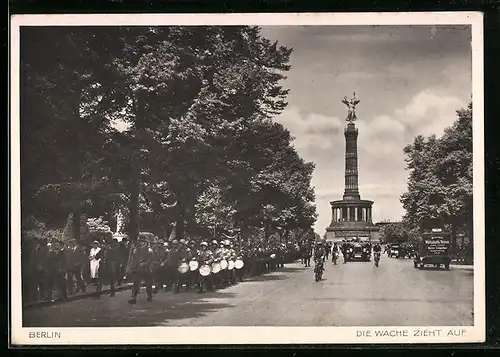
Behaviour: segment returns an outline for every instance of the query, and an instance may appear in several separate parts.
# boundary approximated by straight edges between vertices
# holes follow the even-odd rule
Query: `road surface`
[[[275,272],[254,278],[234,286],[214,292],[199,294],[195,291],[182,292],[178,294],[161,292],[155,295],[153,302],[146,302],[145,293],[141,293],[136,306],[126,303],[131,294],[130,290],[117,293],[115,297],[103,296],[99,299],[89,298],[46,307],[25,310],[22,323],[26,327],[92,327],[169,326],[413,326],[465,326],[473,324],[473,271],[451,267],[451,271],[437,270],[419,270],[414,268],[411,260],[390,258],[383,255],[379,269],[369,262],[353,262],[335,265],[328,263],[322,281],[313,282],[313,267],[305,268],[298,262],[290,264]]]

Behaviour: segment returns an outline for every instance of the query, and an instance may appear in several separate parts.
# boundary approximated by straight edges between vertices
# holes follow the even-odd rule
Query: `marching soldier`
[[[174,239],[172,242],[172,247],[168,255],[167,263],[167,267],[168,275],[171,285],[174,289],[175,293],[178,293],[180,286],[179,287],[180,274],[177,269],[180,260],[181,248],[179,244],[178,240]]]
[[[222,259],[222,252],[220,247],[217,241],[213,239],[212,244],[212,250],[214,263],[216,261],[221,261]],[[221,287],[222,285],[222,270],[217,273],[213,274],[212,280],[213,282],[213,288],[217,289]]]
[[[84,252],[81,246],[78,245],[75,240],[70,240],[68,248],[66,252],[67,256],[67,276],[68,282],[69,294],[73,294],[74,285],[73,278],[76,282],[76,292],[80,291],[85,292],[86,288],[85,284],[82,278],[82,273],[83,267],[87,260]]]
[[[195,241],[190,241],[189,244],[189,253],[187,258],[189,263],[192,259],[198,259],[198,258],[200,251],[197,249]],[[195,286],[198,285],[198,274],[199,276],[198,270],[192,271],[190,270],[188,273],[188,284],[190,288]],[[198,263],[200,264],[199,260]]]
[[[235,269],[235,280],[240,280],[238,281],[243,282],[246,265],[248,261],[246,249],[244,247],[238,246],[235,249],[235,253],[236,257],[240,257],[242,258],[244,263],[243,268],[239,269]]]
[[[208,243],[203,241],[200,245],[201,249],[198,253],[198,261],[200,265],[200,267],[205,264],[209,266],[211,266],[211,265],[213,261],[213,256],[212,252],[208,249]],[[211,288],[212,283],[211,285],[209,278],[210,274],[207,278],[198,273],[199,277],[199,293],[203,293],[205,288],[206,289]]]
[[[106,278],[110,286],[110,296],[113,297],[115,296],[115,285],[118,278],[119,270],[120,252],[118,243],[114,238],[111,243],[107,244],[103,244],[101,251],[97,254],[101,256],[100,260],[98,278],[97,282],[96,297],[99,298],[101,294],[102,288],[103,283]]]
[[[129,256],[129,244],[128,239],[124,237],[120,243],[119,244],[119,270],[118,275],[117,286],[120,286],[122,283],[126,274],[126,270]]]
[[[151,270],[152,250],[147,245],[146,241],[139,239],[136,246],[132,246],[131,252],[127,269],[127,274],[133,283],[132,293],[132,297],[128,302],[131,304],[136,304],[137,296],[139,292],[142,280],[146,283],[147,297],[148,302],[152,301],[152,274]]]
[[[185,263],[189,263],[190,251],[186,240],[182,239],[180,241],[179,259],[178,262],[177,267],[180,267],[180,264]],[[178,280],[179,282],[177,291],[179,291],[182,286],[186,284],[186,291],[188,290],[189,286],[189,276],[190,278],[189,271],[183,275],[177,270],[179,278]]]
[[[50,266],[49,273],[50,280],[49,291],[49,299],[53,299],[52,298],[54,287],[57,287],[60,291],[61,295],[63,299],[67,299],[66,272],[66,255],[64,250],[60,241],[54,240],[51,246],[49,253],[49,262]]]
[[[165,257],[166,257],[165,243],[159,242],[161,243],[156,244],[154,249],[154,253],[153,276],[153,283],[154,287],[153,290],[153,294],[157,293],[159,288],[163,286],[164,281],[163,277]]]

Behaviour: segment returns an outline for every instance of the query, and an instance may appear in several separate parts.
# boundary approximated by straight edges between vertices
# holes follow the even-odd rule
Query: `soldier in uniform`
[[[86,288],[85,284],[82,278],[82,272],[84,264],[86,264],[87,260],[84,252],[81,246],[77,245],[76,240],[71,240],[68,245],[67,253],[67,271],[69,294],[73,294],[74,285],[73,278],[76,282],[76,292],[80,291],[85,292]]]
[[[234,244],[230,244],[229,254],[230,258],[235,263],[239,253],[238,250],[238,249]],[[238,275],[238,268],[237,270],[234,266],[230,273],[230,284],[234,285],[237,281],[239,276]]]
[[[180,275],[177,269],[180,258],[180,246],[178,240],[174,239],[172,242],[172,247],[169,252],[166,265],[168,274],[168,279],[170,282],[170,287],[173,287],[175,292],[178,293],[179,281]]]
[[[177,264],[177,268],[179,267],[181,263],[189,263],[189,258],[191,253],[186,240],[181,238],[180,242],[179,259]],[[189,288],[189,277],[190,279],[189,270],[186,274],[182,274],[177,270],[178,275],[179,279],[178,280],[179,282],[177,291],[179,291],[181,287],[185,285],[186,286],[185,290],[187,291]]]
[[[213,260],[216,261],[221,261],[222,259],[222,253],[218,243],[215,239],[212,242],[212,246],[211,250],[213,255]],[[222,284],[222,280],[221,276],[222,270],[217,273],[213,274],[212,275],[212,279],[213,285],[211,286],[215,289],[216,289],[220,288]]]
[[[152,257],[152,251],[148,246],[146,241],[140,238],[136,246],[131,246],[131,252],[127,268],[127,274],[133,283],[132,293],[132,297],[128,302],[131,304],[136,304],[137,296],[139,292],[142,280],[146,283],[147,297],[148,302],[152,301],[152,273],[151,269]]]
[[[241,283],[243,280],[247,262],[248,261],[246,249],[241,245],[235,247],[235,253],[236,257],[241,257],[243,260],[244,264],[243,268],[239,269],[235,269],[235,281],[239,280]]]
[[[211,266],[213,262],[213,256],[212,252],[208,248],[208,242],[202,242],[200,246],[202,248],[198,252],[198,261],[200,266],[205,265]],[[203,293],[205,289],[211,288],[210,275],[206,277],[202,276],[198,273],[199,279],[198,285],[199,287],[199,293]]]
[[[344,260],[344,265],[347,261],[347,251],[348,247],[347,243],[344,238],[341,246],[341,250]]]
[[[198,259],[199,253],[200,251],[197,249],[195,241],[190,241],[189,244],[189,253],[187,257],[188,262],[192,260],[193,259]],[[190,270],[188,273],[188,285],[190,288],[195,286],[198,285],[198,274],[199,276],[198,270],[192,271]],[[198,264],[200,265],[200,263],[198,260]]]
[[[62,299],[67,299],[67,295],[66,268],[67,265],[66,260],[66,254],[60,241],[54,240],[52,243],[51,248],[49,254],[49,262],[50,266],[49,273],[50,277],[49,294],[49,299],[53,299],[52,298],[53,291],[56,286],[60,291]]]
[[[118,275],[117,286],[120,286],[122,283],[126,274],[127,262],[128,262],[129,254],[129,249],[128,240],[125,236],[120,243],[119,241],[119,270]]]
[[[165,287],[165,292],[169,290],[169,289],[172,285],[172,277],[171,272],[170,272],[168,267],[169,267],[168,263],[170,258],[170,255],[171,251],[169,242],[164,242],[163,245],[162,250],[162,254],[160,254],[160,260],[161,258],[160,266],[160,270],[159,275],[160,283],[164,285]]]
[[[159,242],[155,244],[154,251],[154,256],[152,269],[153,277],[153,283],[154,287],[153,290],[153,294],[157,293],[159,288],[162,287],[163,283],[162,275],[163,269],[163,263],[165,260],[166,251],[165,251],[163,242]]]
[[[105,279],[110,287],[110,296],[113,297],[115,296],[115,285],[119,277],[120,251],[120,247],[118,241],[114,238],[108,245],[103,242],[103,246],[100,253],[102,258],[100,263],[98,283],[96,292],[96,296],[100,297],[102,286]]]

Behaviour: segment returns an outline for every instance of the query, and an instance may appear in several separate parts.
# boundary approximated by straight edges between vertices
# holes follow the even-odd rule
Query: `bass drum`
[[[214,274],[217,274],[219,271],[220,273],[221,267],[220,263],[216,262],[217,263],[213,263],[211,269]]]
[[[222,270],[226,270],[228,268],[228,264],[227,260],[223,259],[225,260],[223,260],[220,262],[221,268]]]
[[[189,263],[189,267],[191,271],[195,271],[197,270],[199,265],[198,263],[199,262],[195,260],[191,260]]]
[[[235,264],[233,260],[229,260],[228,265],[228,270],[233,270],[235,266]]]
[[[238,270],[242,268],[243,268],[244,264],[243,260],[241,259],[237,259],[234,264],[236,269],[238,269]]]
[[[183,274],[187,273],[190,269],[188,264],[187,263],[183,263],[178,267],[178,271],[182,274]]]
[[[275,259],[276,258],[276,254],[271,254],[270,257],[271,259]]]
[[[200,267],[199,270],[200,275],[205,277],[211,274],[211,270],[210,266],[206,265],[204,265]]]

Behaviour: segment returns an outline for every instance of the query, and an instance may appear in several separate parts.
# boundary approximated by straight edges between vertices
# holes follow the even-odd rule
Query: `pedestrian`
[[[213,256],[212,252],[208,248],[208,243],[203,241],[200,245],[201,250],[198,251],[198,261],[200,266],[211,266],[213,260]],[[197,292],[202,293],[210,288],[210,280],[209,276],[203,276],[200,274],[198,274],[199,278],[198,284],[199,290]]]
[[[97,254],[101,257],[100,261],[99,270],[97,281],[96,297],[99,298],[101,294],[102,286],[105,280],[109,284],[110,288],[110,296],[113,297],[115,296],[115,285],[118,279],[119,271],[120,254],[119,245],[117,241],[114,238],[111,243],[107,244],[103,244],[101,251]]]
[[[49,293],[49,299],[52,299],[52,296],[54,288],[58,289],[61,295],[62,299],[67,299],[67,295],[66,268],[67,265],[65,252],[62,245],[60,241],[54,240],[51,245],[49,260],[50,267],[49,274],[50,278]]]
[[[76,292],[80,291],[85,292],[86,290],[86,285],[82,277],[83,266],[87,261],[81,246],[77,244],[76,240],[71,240],[68,242],[67,257],[67,271],[69,294],[73,294],[74,290],[73,291],[76,282]]]
[[[341,250],[343,257],[344,262],[342,263],[346,264],[347,263],[348,255],[348,245],[344,238],[343,242],[342,240]]]
[[[98,273],[100,261],[100,259],[98,255],[101,250],[100,243],[96,240],[94,240],[89,255],[90,272],[92,281],[95,285],[97,283]]]
[[[130,278],[133,284],[132,291],[132,297],[128,302],[131,304],[136,304],[137,300],[137,295],[139,294],[141,283],[144,281],[146,285],[147,297],[148,302],[152,301],[152,279],[151,264],[152,252],[143,238],[140,238],[135,247],[132,242],[131,254],[127,268],[127,274]]]

